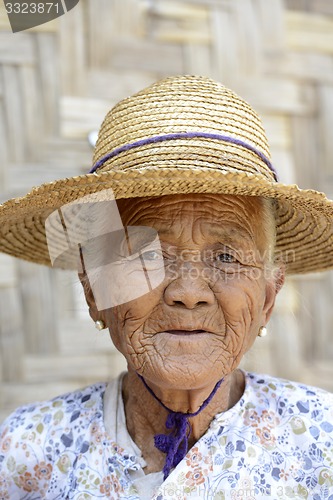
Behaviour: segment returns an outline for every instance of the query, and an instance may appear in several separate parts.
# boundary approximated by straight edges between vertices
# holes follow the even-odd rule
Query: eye
[[[216,255],[216,259],[220,262],[225,263],[233,263],[237,262],[236,258],[233,255],[226,252],[224,252]]]
[[[142,252],[141,255],[144,260],[147,261],[147,260],[152,261],[160,260],[162,257],[161,253],[156,250],[150,250],[148,251]]]

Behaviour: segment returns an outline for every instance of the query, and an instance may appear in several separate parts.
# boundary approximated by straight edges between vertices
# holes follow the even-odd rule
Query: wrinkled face
[[[266,324],[274,304],[276,289],[274,278],[267,268],[267,237],[262,228],[262,202],[258,198],[203,194],[190,195],[179,195],[129,200],[121,200],[118,204],[124,226],[148,226],[157,230],[163,255],[165,276],[159,286],[133,300],[99,312],[90,303],[90,310],[94,319],[103,319],[108,327],[114,344],[127,360],[129,367],[155,383],[165,387],[200,388],[208,380],[217,380],[233,371],[238,365],[243,355],[253,343],[260,327]],[[146,263],[157,261],[160,257],[153,248],[142,254]]]

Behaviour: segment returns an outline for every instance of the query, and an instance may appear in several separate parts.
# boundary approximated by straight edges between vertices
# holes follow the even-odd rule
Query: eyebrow
[[[239,242],[244,242],[244,240],[249,243],[254,243],[254,234],[252,238],[248,231],[239,226],[239,227],[228,229],[226,227],[222,227],[210,226],[207,231],[207,235],[216,238],[219,243],[226,242],[234,243]],[[173,230],[172,226],[169,228],[163,228],[157,230],[159,236],[167,236],[173,234]]]
[[[121,242],[122,246],[126,244],[129,249],[130,253],[133,251],[138,251],[142,248],[155,242],[158,234],[159,233],[149,226],[142,226],[145,227],[149,227],[149,229],[153,229],[152,231],[140,231],[132,232],[128,231],[129,226],[124,226],[124,234]]]
[[[212,227],[208,231],[209,236],[213,236],[220,240],[222,238],[232,242],[239,241],[243,242],[245,240],[250,243],[253,242],[253,238],[250,236],[249,232],[240,227],[234,228],[233,227],[231,231],[224,228]]]

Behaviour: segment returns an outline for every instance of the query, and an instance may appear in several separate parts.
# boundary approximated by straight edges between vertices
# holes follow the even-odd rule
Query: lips
[[[195,335],[203,333],[207,333],[207,331],[205,330],[200,329],[192,330],[179,329],[175,330],[166,330],[164,331],[173,335]]]

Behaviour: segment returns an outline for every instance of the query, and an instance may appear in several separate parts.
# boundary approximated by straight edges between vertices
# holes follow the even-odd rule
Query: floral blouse
[[[154,500],[206,499],[211,500],[236,499],[294,499],[333,500],[333,395],[318,389],[264,375],[247,373],[245,393],[235,406],[215,417],[206,433],[187,454],[152,496]],[[119,499],[138,500],[139,496],[132,481],[130,472],[139,470],[141,466],[137,458],[111,440],[105,428],[103,414],[103,396],[106,387],[105,383],[93,385],[82,390],[67,394],[46,402],[24,406],[15,411],[0,428],[0,500],[73,499],[77,500],[100,499]]]

